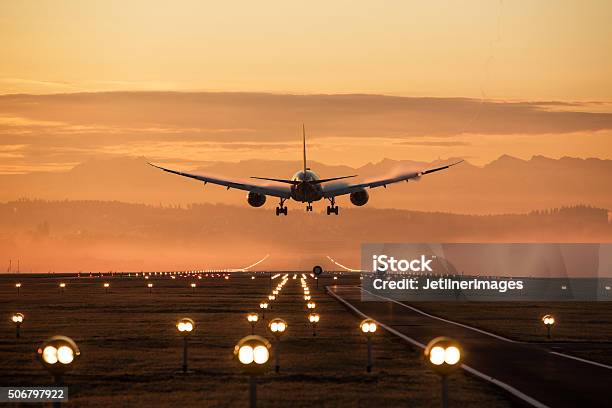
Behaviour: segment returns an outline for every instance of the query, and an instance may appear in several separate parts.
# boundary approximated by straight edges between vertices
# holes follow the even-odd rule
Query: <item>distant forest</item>
[[[361,244],[371,242],[612,242],[612,224],[608,210],[586,206],[566,207],[522,214],[494,215],[485,216],[399,210],[359,208],[341,208],[340,216],[328,216],[321,212],[307,213],[301,208],[290,207],[288,217],[276,217],[270,208],[258,209],[225,205],[203,204],[176,206],[159,206],[98,201],[61,201],[20,200],[0,204],[0,260],[20,259],[24,270],[150,270],[160,268],[178,269],[211,266],[236,267],[245,266],[267,254],[272,254],[266,267],[294,269],[302,263],[305,267],[330,255],[343,263],[358,265]]]

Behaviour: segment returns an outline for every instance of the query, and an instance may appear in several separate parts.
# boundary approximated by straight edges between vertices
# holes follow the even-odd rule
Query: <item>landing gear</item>
[[[335,205],[335,198],[331,197],[330,202],[331,206],[327,206],[327,215],[331,215],[332,213],[336,215],[338,215],[339,211],[339,207]]]
[[[284,204],[285,199],[281,199],[280,202],[279,206],[276,209],[276,216],[279,216],[280,214],[287,215],[287,208]]]
[[[312,207],[311,203],[309,203],[306,208],[307,213],[308,212],[312,212],[313,211],[313,207]]]
[[[339,207],[337,206],[327,206],[327,215],[331,215],[332,213],[336,215],[338,215],[339,209]]]

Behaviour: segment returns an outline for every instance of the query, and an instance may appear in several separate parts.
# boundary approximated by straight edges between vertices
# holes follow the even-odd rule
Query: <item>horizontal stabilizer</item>
[[[300,184],[300,181],[281,179],[268,178],[256,177],[252,176],[251,178],[254,179],[270,181],[272,181],[289,184],[296,185]]]
[[[353,175],[349,176],[345,176],[332,178],[316,180],[309,182],[313,184],[318,184],[332,181],[350,178],[356,177],[358,175]]]

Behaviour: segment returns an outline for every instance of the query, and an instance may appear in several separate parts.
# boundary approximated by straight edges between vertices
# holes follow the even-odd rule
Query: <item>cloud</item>
[[[612,131],[612,110],[608,102],[522,101],[486,101],[464,98],[423,98],[349,94],[341,95],[290,95],[255,93],[172,92],[100,92],[44,95],[0,95],[0,145],[25,145],[19,152],[4,152],[2,159],[12,166],[43,165],[48,162],[55,169],[58,163],[77,163],[98,156],[146,156],[156,160],[179,162],[188,157],[195,163],[203,161],[234,161],[273,155],[298,155],[301,141],[301,124],[305,122],[311,157],[323,157],[344,163],[380,159],[387,156],[390,148],[415,158],[445,149],[444,155],[480,155],[498,156],[520,137],[522,142],[561,139],[567,144],[568,137],[577,142],[586,135]],[[575,147],[568,147],[563,154],[572,155]],[[540,149],[530,153],[549,153]]]
[[[425,141],[409,140],[394,143],[397,145],[414,146],[444,147],[468,146],[472,144],[464,141]]]

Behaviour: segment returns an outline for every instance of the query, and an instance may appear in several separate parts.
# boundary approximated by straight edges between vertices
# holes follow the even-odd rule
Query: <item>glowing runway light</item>
[[[281,338],[284,334],[288,327],[287,322],[280,318],[273,318],[269,323],[268,327],[271,332],[275,338],[275,341],[273,345],[273,353],[275,357],[275,371],[276,373],[280,372],[280,342]]]
[[[319,314],[315,313],[310,313],[308,316],[308,320],[310,323],[312,327],[312,332],[314,337],[315,336],[317,335],[316,328],[319,322],[320,318]]]
[[[46,369],[53,375],[56,385],[61,383],[61,377],[72,368],[75,361],[80,355],[79,349],[73,340],[64,336],[55,336],[45,341],[37,350],[39,360],[45,369]]]
[[[250,390],[249,394],[251,407],[256,407],[257,403],[257,376],[263,374],[267,368],[267,364],[270,358],[271,345],[269,341],[261,336],[250,335],[241,339],[234,347],[234,357],[240,364],[244,372],[249,375],[249,386]]]
[[[367,339],[367,361],[366,370],[368,373],[372,371],[373,362],[372,357],[372,338],[377,329],[377,325],[375,321],[371,319],[364,319],[360,324],[360,329],[362,333]]]
[[[547,338],[550,339],[551,337],[551,331],[552,327],[555,323],[555,319],[553,315],[548,314],[542,317],[542,321],[545,326],[547,330]]]
[[[248,314],[247,315],[247,321],[250,323],[251,327],[252,334],[254,334],[255,327],[259,319],[259,317],[257,313],[250,313]]]
[[[269,305],[268,303],[264,301],[259,304],[259,306],[262,312],[262,319],[265,319],[265,311],[268,309]]]
[[[441,375],[441,379],[442,407],[448,407],[448,374],[460,367],[463,356],[462,349],[458,342],[447,337],[437,337],[429,342],[424,351],[424,355],[434,371]]]
[[[21,313],[14,313],[11,317],[11,321],[15,324],[16,330],[16,338],[20,338],[20,327],[24,320],[24,315]]]
[[[181,319],[176,323],[176,327],[179,333],[179,334],[183,336],[183,354],[182,369],[182,373],[188,373],[188,338],[192,333],[195,329],[195,322],[190,318],[185,317]]]

